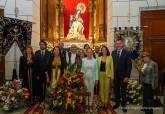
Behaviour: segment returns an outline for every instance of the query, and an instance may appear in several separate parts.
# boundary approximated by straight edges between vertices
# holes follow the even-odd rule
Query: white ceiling
[[[155,4],[155,6],[160,6],[165,5],[165,0],[129,0],[132,1],[145,1],[147,5],[148,3],[149,7],[154,5],[152,4]],[[0,7],[5,7],[6,3],[6,2],[10,2],[10,0],[0,0]],[[18,2],[25,1],[29,1],[30,2],[33,0],[15,0]],[[114,1],[130,1],[128,0],[111,0]],[[14,5],[14,4],[13,3],[13,5]]]

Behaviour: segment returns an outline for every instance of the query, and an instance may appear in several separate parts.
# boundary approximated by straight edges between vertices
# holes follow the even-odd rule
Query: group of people
[[[32,46],[27,46],[24,54],[20,58],[19,76],[23,81],[23,86],[29,89],[33,100],[38,99],[43,101],[45,98],[45,92],[47,86],[55,87],[60,77],[63,76],[64,72],[68,65],[73,64],[77,66],[80,70],[80,71],[84,73],[84,81],[88,92],[90,92],[89,105],[92,106],[95,89],[96,86],[99,86],[99,96],[105,110],[108,106],[110,98],[110,94],[112,94],[112,87],[114,92],[115,98],[115,104],[112,108],[117,109],[121,104],[123,112],[127,112],[126,104],[127,100],[126,93],[127,89],[127,85],[131,72],[132,67],[132,63],[128,52],[124,48],[124,44],[123,39],[116,39],[115,46],[116,46],[115,50],[110,53],[109,49],[105,46],[100,47],[96,46],[94,51],[88,44],[85,44],[83,49],[80,49],[75,45],[73,43],[69,49],[65,49],[63,42],[53,48],[52,52],[49,52],[46,48],[46,41],[40,41],[39,45],[41,49],[33,53]],[[143,58],[145,63],[141,70],[144,76],[144,82],[143,80],[144,88],[144,107],[149,106],[147,105],[148,99],[152,99],[151,93],[154,87],[154,83],[155,71],[153,71],[152,67],[157,67],[155,62],[152,61],[147,54]],[[149,113],[147,113],[148,109],[147,108],[146,114],[153,114],[151,109]]]

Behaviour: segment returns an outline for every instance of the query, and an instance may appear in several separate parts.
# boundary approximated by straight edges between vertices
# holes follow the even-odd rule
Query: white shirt
[[[45,55],[45,50],[41,50],[41,55]]]
[[[71,53],[71,63],[70,64],[74,64],[75,62],[76,57],[76,53]],[[66,55],[66,60],[69,65],[69,63],[69,57],[67,53]]]
[[[142,72],[144,72],[148,65],[149,64],[145,63],[142,68],[141,71]]]
[[[120,51],[119,56],[120,58],[123,48],[121,49],[117,49],[117,55],[119,50]]]

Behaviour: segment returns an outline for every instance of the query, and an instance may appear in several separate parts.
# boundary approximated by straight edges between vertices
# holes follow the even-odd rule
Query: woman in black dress
[[[29,90],[31,98],[31,103],[33,102],[34,96],[34,83],[33,85],[34,81],[34,61],[33,50],[31,46],[27,46],[25,51],[23,55],[23,56],[20,57],[19,68],[19,78],[23,80],[22,85],[23,88],[27,88]]]

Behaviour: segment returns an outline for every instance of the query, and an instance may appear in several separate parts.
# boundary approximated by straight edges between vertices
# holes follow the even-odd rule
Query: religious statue
[[[81,40],[85,40],[85,37],[83,33],[84,31],[84,25],[83,20],[80,14],[84,12],[83,10],[82,12],[82,8],[81,10],[77,5],[77,9],[75,13],[75,14],[70,16],[69,29],[68,36],[67,34],[67,39]]]

